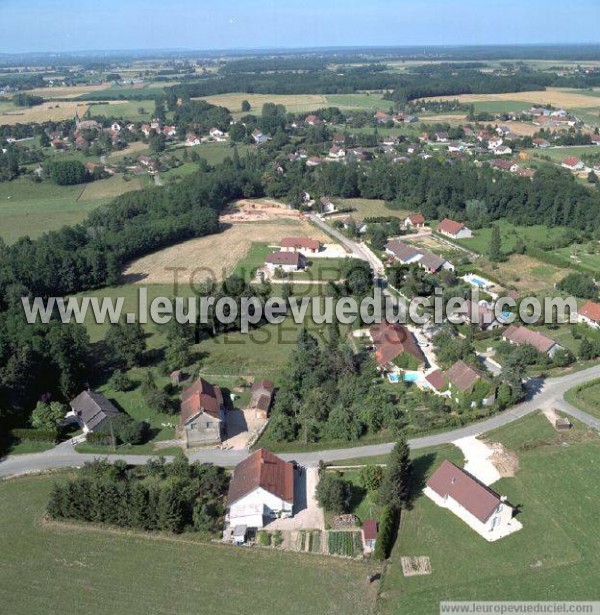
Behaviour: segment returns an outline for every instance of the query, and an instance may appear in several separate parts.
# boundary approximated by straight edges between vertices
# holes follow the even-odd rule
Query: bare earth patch
[[[429,556],[404,556],[400,558],[404,577],[407,577],[425,575],[429,575],[432,571]]]
[[[498,471],[501,477],[514,477],[519,468],[519,461],[516,452],[504,449],[503,445],[499,443],[493,443],[489,444],[493,451],[490,460]]]
[[[233,224],[221,233],[187,241],[143,257],[130,263],[123,272],[124,282],[133,282],[146,284],[173,283],[174,275],[172,268],[183,268],[178,277],[181,283],[192,282],[196,284],[209,277],[221,281],[234,270],[236,265],[246,256],[253,242],[269,242],[275,245],[285,236],[305,236],[327,242],[328,237],[307,222],[296,220],[282,220],[270,222],[248,222]],[[189,277],[195,272],[193,279]]]

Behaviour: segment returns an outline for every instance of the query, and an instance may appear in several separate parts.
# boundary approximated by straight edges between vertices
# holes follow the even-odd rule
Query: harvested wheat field
[[[501,101],[505,100],[512,101],[521,101],[533,104],[550,104],[558,107],[571,108],[578,107],[576,108],[598,107],[598,97],[556,88],[549,88],[543,91],[518,92],[494,94],[468,94],[453,96],[432,97],[428,100],[457,100],[462,103],[485,102]]]
[[[47,121],[61,121],[74,118],[76,111],[80,117],[86,113],[89,105],[85,103],[67,102],[62,101],[60,102],[48,102],[29,108],[24,108],[14,107],[14,110],[3,110],[0,114],[0,124],[14,125],[18,123],[24,124],[29,123],[41,123]]]
[[[325,242],[330,240],[325,234],[307,222],[290,220],[285,222],[281,220],[266,223],[252,222],[233,224],[221,233],[187,241],[133,261],[125,269],[123,273],[124,283],[139,283],[148,284],[173,282],[173,267],[183,268],[178,276],[181,283],[193,282],[197,283],[206,278],[221,280],[233,271],[237,265],[247,254],[253,242],[271,242],[275,245],[285,236],[305,236]]]

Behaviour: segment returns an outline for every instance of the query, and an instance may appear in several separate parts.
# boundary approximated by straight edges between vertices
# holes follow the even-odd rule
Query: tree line
[[[189,463],[186,457],[182,455],[167,465],[163,458],[150,460],[145,466],[130,469],[124,462],[118,461],[112,465],[104,459],[85,464],[74,479],[55,483],[50,494],[47,510],[48,515],[54,519],[101,523],[148,531],[161,531],[175,533],[186,531],[217,532],[222,528],[226,491],[229,480],[223,469],[209,464]]]

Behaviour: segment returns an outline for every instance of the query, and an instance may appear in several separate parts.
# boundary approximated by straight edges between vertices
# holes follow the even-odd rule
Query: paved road
[[[419,449],[450,443],[459,438],[481,434],[506,425],[527,415],[541,408],[557,408],[590,427],[600,430],[600,421],[576,408],[564,400],[564,393],[570,388],[593,379],[600,377],[600,365],[557,378],[552,378],[545,381],[533,380],[529,383],[529,400],[491,418],[465,427],[429,436],[409,440],[410,448]],[[62,445],[46,452],[35,454],[10,456],[0,461],[0,477],[4,477],[66,467],[79,467],[85,462],[94,460],[98,455],[76,453],[70,445]],[[287,460],[295,460],[304,465],[315,466],[321,460],[329,462],[347,459],[371,457],[389,453],[393,446],[393,442],[384,444],[292,454],[280,455]],[[190,460],[213,463],[225,467],[232,467],[244,459],[248,454],[246,450],[229,451],[208,449],[190,454]],[[104,456],[112,461],[121,459],[132,465],[145,463],[150,457],[141,455],[108,455]]]
[[[375,273],[382,274],[383,272],[383,265],[381,262],[367,247],[357,243],[348,238],[336,229],[330,226],[315,214],[310,214],[309,219],[326,232],[334,237],[356,257],[360,259],[365,260],[370,264]]]

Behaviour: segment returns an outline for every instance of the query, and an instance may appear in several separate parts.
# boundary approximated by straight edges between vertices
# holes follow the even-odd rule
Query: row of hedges
[[[374,558],[382,561],[386,559],[390,556],[394,542],[397,524],[399,520],[399,511],[395,508],[387,505],[383,510],[380,518],[377,539],[374,554]]]
[[[576,263],[569,259],[553,252],[545,251],[539,248],[527,246],[526,254],[545,263],[559,267],[578,271],[586,273],[595,273],[592,269]]]
[[[56,430],[24,429],[14,429],[10,432],[12,437],[21,441],[40,442],[55,444],[59,441],[59,432]]]

